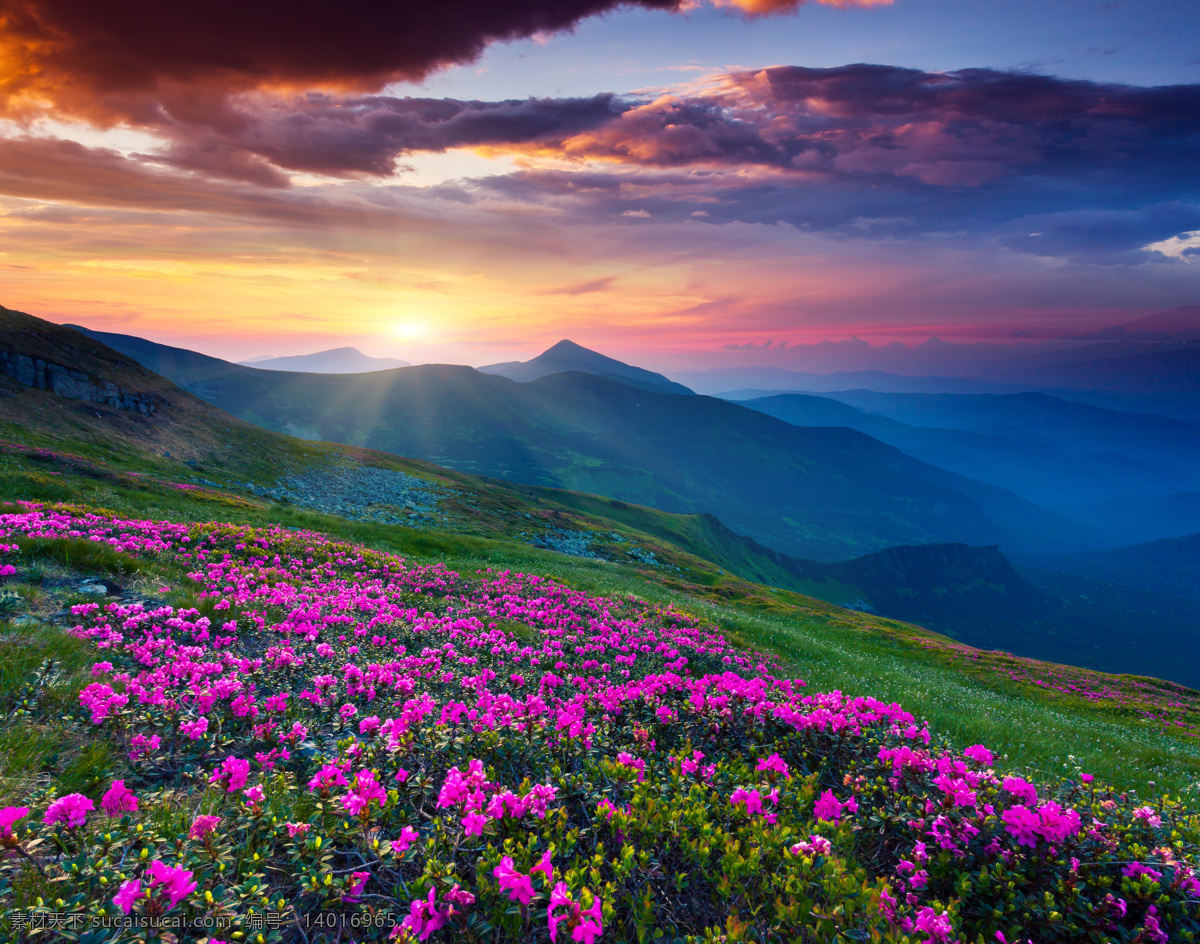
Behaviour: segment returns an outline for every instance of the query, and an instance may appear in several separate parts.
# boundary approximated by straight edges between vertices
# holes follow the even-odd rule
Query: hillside
[[[3,570],[21,613],[0,637],[0,710],[21,717],[20,738],[0,740],[1,798],[5,844],[26,880],[0,884],[0,930],[19,936],[24,915],[41,923],[49,884],[58,922],[103,929],[117,910],[185,930],[218,927],[233,939],[334,944],[349,926],[356,941],[424,938],[473,944],[565,940],[677,940],[900,939],[894,929],[934,929],[943,940],[1007,940],[1038,926],[1042,942],[1079,940],[1072,928],[1129,942],[1195,933],[1196,813],[1187,797],[1121,790],[1089,764],[1097,744],[1111,750],[1117,727],[1099,720],[1110,704],[1163,711],[1186,727],[1200,707],[1197,693],[980,654],[995,683],[1077,703],[1088,734],[1056,710],[1030,711],[1021,697],[971,703],[973,684],[948,690],[960,719],[1000,708],[1009,734],[1091,748],[1045,771],[1019,767],[988,737],[957,745],[903,703],[830,689],[824,655],[861,690],[879,683],[882,665],[905,662],[910,706],[933,681],[919,647],[889,656],[860,633],[855,652],[830,646],[850,639],[833,625],[801,678],[798,664],[736,636],[763,623],[728,606],[699,615],[686,597],[657,600],[512,570],[427,562],[309,530],[124,518],[84,507],[0,506]],[[1174,766],[1158,772],[1168,791],[1200,756],[1180,741],[1153,731],[1150,748],[1175,749]],[[957,854],[930,855],[926,837],[953,837]],[[1127,782],[1141,752],[1126,740],[1119,774]],[[1045,757],[1046,745],[1020,743],[1021,758]],[[70,605],[71,632],[50,608]],[[1113,886],[1132,901],[1114,910]],[[971,655],[922,640],[952,658]]]
[[[944,472],[852,430],[801,428],[715,398],[654,393],[586,373],[558,373],[522,384],[462,367],[430,365],[364,375],[301,375],[261,371],[123,336],[93,334],[194,393],[248,421],[307,438],[337,441],[423,459],[460,470],[525,483],[584,491],[680,513],[720,510],[722,520],[735,530],[788,554],[827,560],[856,556],[899,544],[952,542],[1072,548],[1072,531],[1062,522],[1007,491]]]

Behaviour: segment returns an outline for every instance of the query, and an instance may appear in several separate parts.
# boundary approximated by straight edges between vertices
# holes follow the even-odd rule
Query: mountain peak
[[[553,345],[545,351],[539,356],[543,356],[554,353],[578,353],[580,352],[594,355],[600,357],[604,356],[581,345],[569,339],[563,339]]]
[[[527,362],[511,362],[480,367],[480,372],[503,376],[518,382],[530,382],[549,375],[574,371],[600,376],[642,389],[660,393],[692,395],[694,391],[657,373],[627,364],[582,346],[568,339],[563,339]]]

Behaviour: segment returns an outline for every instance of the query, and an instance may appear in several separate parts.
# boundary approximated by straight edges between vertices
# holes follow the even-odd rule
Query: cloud
[[[375,91],[396,80],[418,80],[446,65],[473,61],[492,43],[547,36],[571,28],[582,19],[628,6],[673,12],[691,5],[687,0],[442,0],[414,3],[345,0],[334,7],[317,0],[210,0],[204,4],[145,0],[98,3],[93,0],[4,0],[0,5],[0,60],[6,65],[0,95],[11,111],[34,107],[48,99],[61,111],[102,120],[116,116],[154,123],[164,107],[177,117],[193,107],[206,111],[214,94],[262,89]],[[748,14],[787,13],[800,5],[799,0],[731,0],[729,4]],[[823,0],[844,6],[845,0]]]
[[[772,350],[781,351],[785,349],[789,346],[789,342],[785,341],[776,342],[771,340],[767,340],[762,342],[731,343],[722,345],[720,349],[730,351],[768,351]]]
[[[300,96],[241,95],[226,102],[221,117],[196,124],[168,123],[158,130],[168,143],[156,159],[173,165],[245,180],[267,167],[337,176],[387,176],[395,172],[398,157],[412,152],[439,152],[458,147],[518,147],[542,140],[553,140],[601,125],[619,116],[628,107],[608,93],[581,99],[536,99],[490,102],[379,96],[334,96],[312,93]]]
[[[1173,168],[1177,181],[1196,157],[1200,86],[1143,88],[982,69],[935,73],[889,66],[860,64],[824,69],[781,67],[727,75],[715,86],[635,104],[607,123],[563,138],[561,152],[577,158],[659,167],[752,165],[823,178],[893,178],[939,187],[978,187],[994,180],[1026,174],[1118,175],[1139,163]]]
[[[547,231],[559,224],[618,225],[623,237],[676,224],[669,237],[673,246],[699,245],[703,230],[720,230],[736,223],[827,233],[842,240],[953,245],[1114,264],[1173,261],[1145,248],[1199,228],[1200,86],[1142,88],[981,69],[939,74],[874,64],[826,69],[781,67],[731,74],[671,94],[625,99],[606,92],[592,97],[489,102],[368,95],[245,93],[229,97],[191,123],[169,120],[156,130],[162,148],[134,156],[35,136],[0,139],[0,194],[83,205],[186,209],[201,213],[371,230],[409,221],[423,232],[488,215]],[[521,158],[522,170],[426,188],[406,187],[389,178],[404,155],[471,147]],[[296,172],[324,175],[326,183],[293,185]]]
[[[548,289],[538,293],[546,295],[563,295],[576,296],[611,290],[617,280],[616,277],[605,277],[599,279],[571,285]]]

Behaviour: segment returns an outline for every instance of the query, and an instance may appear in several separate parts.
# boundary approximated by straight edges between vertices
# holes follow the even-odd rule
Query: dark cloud
[[[73,88],[95,94],[156,91],[170,84],[235,89],[287,86],[298,88],[329,87],[371,89],[395,79],[418,79],[443,65],[473,60],[489,43],[566,30],[583,18],[626,5],[674,11],[681,0],[440,0],[418,4],[387,0],[344,0],[335,6],[314,0],[211,0],[205,3],[163,3],[156,0],[4,0],[0,5],[0,36],[10,49],[21,52],[22,68],[8,76],[9,92],[33,85],[68,92]]]
[[[220,114],[198,123],[168,122],[156,129],[171,143],[159,158],[165,163],[251,181],[268,172],[268,166],[331,175],[391,175],[398,157],[411,152],[438,152],[457,147],[515,147],[542,140],[551,142],[601,125],[621,115],[629,107],[607,93],[584,99],[530,99],[522,101],[485,102],[374,96],[336,97],[320,94],[291,97],[253,95],[228,101]]]
[[[420,79],[442,66],[475,60],[489,44],[564,31],[588,17],[627,7],[671,11],[691,6],[690,0],[434,0],[420,4],[393,0],[345,0],[333,5],[315,0],[214,0],[203,3],[151,0],[0,0],[0,57],[7,73],[0,79],[0,101],[19,108],[37,99],[52,101],[58,109],[99,119],[118,117],[149,121],[164,104],[174,113],[190,99],[253,89],[330,89],[374,91],[391,81]],[[792,12],[804,0],[713,0],[748,16]],[[891,0],[818,0],[838,6],[870,5]]]

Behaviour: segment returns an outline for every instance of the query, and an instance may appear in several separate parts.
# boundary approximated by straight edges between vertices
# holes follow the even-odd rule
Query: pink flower
[[[757,790],[750,790],[738,787],[732,794],[730,798],[730,803],[735,806],[739,803],[745,803],[746,814],[754,814],[765,815],[765,811],[762,804],[762,798]]]
[[[1156,882],[1162,878],[1162,873],[1147,867],[1139,862],[1134,862],[1124,868],[1122,874],[1131,878],[1136,878],[1141,875],[1146,875]]]
[[[381,725],[381,719],[377,716],[372,715],[360,720],[359,725],[359,730],[360,734],[372,734],[378,731]]]
[[[21,819],[28,815],[30,811],[29,808],[21,807],[13,807],[11,806],[0,809],[0,836],[9,835],[13,833],[13,826],[17,820]]]
[[[1036,804],[1038,800],[1037,790],[1035,786],[1022,778],[1016,777],[1006,777],[1002,784],[1002,789],[1027,804]]]
[[[126,915],[130,914],[133,906],[143,895],[139,879],[130,879],[122,884],[113,899],[114,903]]]
[[[427,900],[416,899],[410,903],[410,914],[404,920],[399,927],[412,931],[420,941],[425,941],[445,924],[445,916],[438,911],[436,905],[436,889],[431,886]]]
[[[858,807],[856,799],[852,797],[846,801],[839,801],[831,790],[826,790],[817,801],[814,807],[814,818],[835,823],[840,820],[843,810],[847,810],[853,813],[857,812]]]
[[[987,767],[991,766],[994,762],[994,754],[982,745],[974,745],[964,750],[964,756],[982,766]]]
[[[1133,818],[1141,820],[1149,826],[1153,828],[1159,828],[1162,824],[1162,819],[1152,807],[1146,806],[1137,808],[1133,812]]]
[[[290,838],[294,839],[298,836],[303,837],[310,830],[311,825],[307,823],[298,823],[286,822],[285,826],[288,832]]]
[[[387,794],[375,779],[374,771],[362,770],[357,775],[354,788],[340,799],[343,807],[351,815],[358,815],[369,808],[371,801],[377,801],[381,810],[387,801]]]
[[[343,895],[343,900],[349,902],[357,902],[367,883],[370,878],[370,873],[366,871],[360,871],[352,873],[350,886]]]
[[[813,834],[807,842],[798,843],[790,847],[790,852],[794,855],[809,855],[813,856],[830,854],[832,847],[829,841],[823,837],[817,834]]]
[[[255,786],[248,788],[243,791],[247,803],[252,809],[256,809],[261,802],[265,799],[265,794],[264,789],[261,784],[256,784]]]
[[[537,865],[531,868],[530,875],[537,872],[543,872],[547,886],[554,882],[554,875],[550,850],[546,850]]]
[[[43,821],[49,825],[65,822],[68,827],[76,827],[81,826],[86,822],[87,814],[95,808],[93,802],[82,794],[75,793],[63,797],[53,802],[48,809]]]
[[[207,730],[209,722],[207,717],[201,717],[194,721],[184,722],[180,723],[180,731],[192,741],[199,740]]]
[[[507,891],[511,900],[525,904],[529,903],[534,893],[530,877],[516,871],[513,860],[511,856],[503,856],[500,865],[493,869],[493,875],[497,878],[501,891]]]
[[[762,772],[765,771],[776,772],[780,773],[785,779],[790,779],[789,765],[776,753],[772,753],[768,758],[759,760],[755,770]]]
[[[409,772],[402,768],[399,768],[394,776],[395,780],[400,783],[404,783],[409,777]]]
[[[1090,784],[1095,780],[1094,775],[1087,773],[1082,773],[1080,776],[1081,781],[1085,784]]]
[[[1025,806],[1019,805],[1001,813],[1001,818],[1005,825],[1007,832],[1016,838],[1019,844],[1031,847],[1036,847],[1040,821],[1036,814]]]
[[[602,901],[597,897],[593,897],[593,904],[585,910],[571,898],[565,883],[559,882],[553,890],[547,916],[551,941],[557,943],[558,926],[565,921],[571,933],[571,940],[583,944],[592,944],[603,933],[602,914]],[[566,908],[566,913],[559,914],[560,909]]]
[[[419,838],[419,832],[414,828],[406,825],[402,830],[400,836],[393,843],[394,850],[399,854],[403,854],[416,839]]]
[[[938,915],[932,907],[926,906],[918,910],[916,922],[906,919],[905,925],[912,925],[907,930],[922,932],[929,935],[928,944],[948,942],[953,932],[953,927],[949,915],[944,914]]]
[[[1080,829],[1081,822],[1078,812],[1069,809],[1064,811],[1056,802],[1049,801],[1034,811],[1024,806],[1015,806],[1001,814],[1001,818],[1010,834],[1017,838],[1019,844],[1035,848],[1038,836],[1050,842],[1060,842]]]
[[[220,822],[221,817],[217,815],[200,815],[195,818],[189,830],[189,837],[196,840],[203,840],[214,831]]]
[[[115,780],[101,800],[101,807],[108,816],[114,818],[119,816],[124,812],[133,812],[138,810],[138,801],[135,795],[126,788],[123,780]]]
[[[347,786],[348,782],[345,777],[341,768],[332,764],[325,764],[311,780],[308,785],[309,790],[314,792],[321,791],[327,791],[334,786]]]
[[[462,823],[464,830],[464,835],[481,836],[484,827],[488,821],[487,816],[475,811],[470,811],[462,819]]]
[[[231,756],[222,763],[221,767],[210,776],[209,783],[218,785],[225,784],[228,793],[236,792],[245,786],[250,770],[250,761]]]
[[[168,895],[170,901],[169,908],[175,908],[180,901],[195,891],[198,886],[194,880],[192,872],[181,868],[174,868],[159,860],[151,861],[148,872],[151,878],[149,890],[153,891],[158,886]]]

